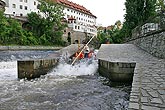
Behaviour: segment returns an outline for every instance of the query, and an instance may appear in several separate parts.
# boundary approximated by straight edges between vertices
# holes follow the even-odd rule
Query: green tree
[[[0,44],[6,45],[7,44],[20,44],[21,41],[19,40],[21,39],[23,35],[23,31],[22,27],[20,23],[14,19],[10,18],[11,17],[7,18],[5,17],[3,12],[1,10],[0,13]]]
[[[158,9],[162,9],[160,10],[165,11],[165,7],[164,0],[158,0],[157,3]]]
[[[32,27],[31,30],[38,38],[39,36],[39,40],[42,44],[44,43],[45,45],[50,44],[61,44],[64,42],[62,41],[63,29],[64,29],[66,25],[61,22],[61,20],[63,17],[64,16],[63,11],[63,7],[60,5],[54,2],[51,1],[53,0],[40,0],[40,5],[38,6],[40,11],[38,14],[33,12],[33,13],[28,14],[28,17],[29,25]]]
[[[7,29],[6,30],[6,26],[8,23],[6,17],[5,18],[4,13],[1,9],[0,12],[0,44],[2,44],[5,39],[6,35],[5,37],[5,32]]]
[[[133,29],[137,26],[143,23],[149,18],[155,16],[156,12],[156,0],[126,0],[125,5],[126,9],[125,20],[123,27],[123,30],[122,31],[126,34],[122,34],[128,37],[131,37],[131,33],[132,29]]]
[[[9,26],[8,24],[7,27],[8,30],[6,34],[6,37],[8,37],[8,43],[11,44],[20,44],[20,40],[23,35],[22,31],[23,31],[22,27],[20,23],[14,19],[10,18],[8,18],[8,22]]]

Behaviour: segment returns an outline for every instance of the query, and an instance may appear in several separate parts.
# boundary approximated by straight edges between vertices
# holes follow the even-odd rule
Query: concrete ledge
[[[129,82],[133,80],[134,69],[136,65],[136,63],[132,63],[118,62],[111,62],[100,60],[99,61],[99,71],[100,75],[104,76],[108,78],[112,81],[117,82]]]
[[[44,75],[54,67],[58,64],[58,59],[43,59],[39,60],[19,61],[17,63],[18,67],[17,65],[18,69],[18,78],[21,78],[19,79],[25,78],[30,79],[40,77],[40,75]]]
[[[134,71],[132,86],[132,88],[129,101],[129,105],[128,110],[149,110],[153,109],[158,110],[164,110],[165,108],[165,101],[164,103],[165,97],[164,99],[165,93],[165,78],[164,80],[165,72],[165,59],[159,59],[146,52],[142,50],[138,47],[134,45],[130,44],[112,44],[108,45],[101,45],[101,47],[98,52],[97,57],[101,62],[100,63],[99,68],[106,70],[105,74],[109,75],[108,71],[112,71],[116,74],[118,74],[114,72],[119,71],[120,73],[120,70],[125,71],[130,71],[126,69],[128,68],[126,67],[131,67],[131,69],[134,65],[134,63],[136,63]],[[111,66],[114,69],[110,69]],[[122,63],[120,65],[119,61],[120,62]]]

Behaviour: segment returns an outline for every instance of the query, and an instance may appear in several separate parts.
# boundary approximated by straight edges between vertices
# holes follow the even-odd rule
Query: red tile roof
[[[70,8],[74,9],[81,12],[92,16],[96,18],[98,18],[89,11],[91,10],[88,10],[83,6],[80,5],[67,0],[53,0],[53,1],[66,6]]]

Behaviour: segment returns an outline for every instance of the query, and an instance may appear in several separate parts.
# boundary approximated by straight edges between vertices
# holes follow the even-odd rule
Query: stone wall
[[[66,28],[64,33],[62,37],[65,42],[69,44],[68,45],[73,44],[77,44],[77,42],[78,40],[80,44],[85,43],[83,42],[89,39],[94,35],[89,33],[83,32],[75,31],[71,28]],[[71,40],[70,44],[68,41],[68,38],[70,36]]]
[[[156,57],[160,58],[165,59],[165,14],[163,11],[156,14],[158,15],[149,19],[144,23],[138,26],[134,29],[132,31],[132,36],[131,38],[126,41],[128,41],[127,43],[135,44],[137,46],[149,53]]]
[[[80,41],[81,44],[86,38],[86,34],[82,32],[73,32],[71,36],[71,42],[73,43],[77,43],[75,42],[76,40]]]
[[[165,59],[165,31],[160,31],[162,32],[159,32],[149,35],[141,37],[138,38],[130,41],[128,43],[134,44],[142,49],[146,51],[154,56]]]

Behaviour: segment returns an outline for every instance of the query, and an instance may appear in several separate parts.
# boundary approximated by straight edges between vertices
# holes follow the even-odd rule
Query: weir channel
[[[132,44],[113,44],[107,45],[109,44],[102,44],[100,48],[98,53],[97,56],[100,61],[99,66],[100,64],[101,70],[102,71],[100,71],[102,75],[108,76],[111,78],[118,76],[121,80],[125,79],[127,82],[128,76],[133,77],[132,82],[132,88],[129,101],[129,110],[164,110],[165,108],[165,59],[161,59],[153,56],[147,52],[136,46]],[[112,73],[116,73],[115,75]],[[112,79],[115,80],[117,79]]]
[[[0,58],[1,59],[0,66],[0,106],[1,110],[60,110],[122,110],[128,108],[130,86],[128,85],[117,86],[113,87],[108,85],[109,84],[109,80],[103,77],[99,76],[98,71],[98,63],[97,59],[91,61],[93,62],[89,64],[85,62],[81,62],[78,64],[73,66],[66,64],[64,60],[61,60],[57,66],[50,71],[45,75],[40,75],[42,77],[29,80],[23,79],[18,79],[17,74],[18,70],[17,69],[17,61],[28,60],[35,59],[35,60],[47,58],[50,55],[58,55],[57,51],[47,51],[49,50],[43,51],[11,51],[1,51]]]

